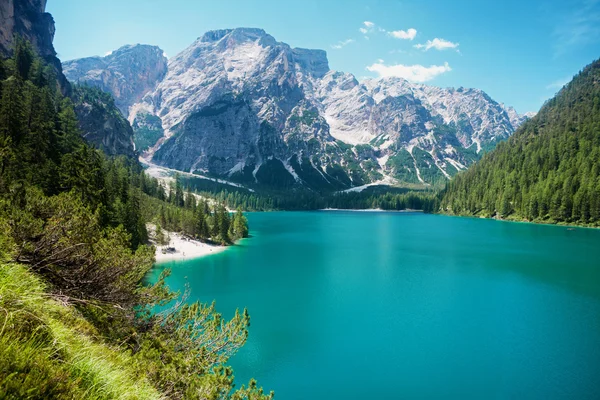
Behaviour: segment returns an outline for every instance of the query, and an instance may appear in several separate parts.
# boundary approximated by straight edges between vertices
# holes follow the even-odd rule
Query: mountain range
[[[137,149],[149,161],[178,170],[223,178],[251,186],[285,188],[301,186],[320,191],[337,191],[376,183],[430,186],[443,183],[458,172],[467,168],[498,143],[507,139],[529,117],[495,101],[480,89],[444,88],[412,83],[400,78],[367,79],[360,81],[352,74],[330,70],[326,51],[295,48],[278,41],[262,29],[240,28],[207,32],[169,61],[159,47],[144,45],[125,46],[104,57],[93,57],[63,62],[63,70],[69,80],[98,87],[113,94],[116,104],[132,125]]]

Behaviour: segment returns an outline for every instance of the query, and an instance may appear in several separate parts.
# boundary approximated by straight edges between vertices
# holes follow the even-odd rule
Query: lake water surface
[[[266,390],[275,390],[277,399],[393,399],[408,398],[480,399],[495,398],[544,399],[600,399],[600,230],[535,225],[409,213],[330,212],[281,212],[248,214],[252,237],[222,253],[195,260],[166,263],[156,267],[155,274],[165,267],[173,268],[168,283],[173,289],[182,289],[186,282],[191,286],[191,300],[216,301],[218,310],[230,318],[236,308],[247,307],[252,318],[248,343],[231,360],[239,386],[254,376]]]

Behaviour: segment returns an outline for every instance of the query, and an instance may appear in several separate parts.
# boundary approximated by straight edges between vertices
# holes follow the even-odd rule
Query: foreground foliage
[[[247,387],[235,390],[232,371],[224,363],[245,343],[248,333],[249,317],[246,311],[236,313],[232,320],[224,321],[213,305],[187,304],[185,295],[170,292],[165,283],[166,273],[153,286],[143,285],[142,280],[152,266],[154,249],[148,246],[144,205],[151,199],[165,207],[182,208],[160,200],[159,192],[164,193],[157,181],[146,177],[136,161],[123,158],[110,159],[86,144],[80,136],[72,104],[56,90],[53,77],[34,54],[30,45],[17,39],[14,58],[0,63],[0,282],[0,398],[182,399],[270,399],[251,381]],[[229,238],[241,229],[242,214],[224,229],[225,224],[210,225],[212,237]]]
[[[457,175],[442,194],[441,207],[443,212],[461,215],[475,215],[532,221],[600,226],[600,59],[589,65],[581,72],[552,99],[543,106],[538,115],[524,124],[507,142],[503,143],[468,170]]]

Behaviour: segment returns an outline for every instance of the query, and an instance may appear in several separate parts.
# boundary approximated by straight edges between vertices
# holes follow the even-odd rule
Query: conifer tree
[[[248,237],[248,226],[246,217],[243,214],[241,208],[238,208],[233,218],[233,221],[231,225],[230,231],[230,235],[234,240],[242,238]]]
[[[600,225],[600,213],[598,209],[598,185],[600,181],[600,83],[600,59],[585,68],[552,99],[547,102],[536,116],[522,125],[508,141],[500,144],[469,169],[459,174],[449,183],[441,198],[441,210],[448,213],[474,215],[492,216],[497,212],[498,216],[555,223],[559,222],[581,224]]]
[[[196,230],[196,234],[199,239],[207,239],[209,236],[209,231],[205,212],[203,206],[198,206],[196,210],[195,216]]]

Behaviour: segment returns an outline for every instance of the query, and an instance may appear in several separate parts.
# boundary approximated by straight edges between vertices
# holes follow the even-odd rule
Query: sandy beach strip
[[[323,208],[325,209],[320,209],[317,211],[335,211],[358,212],[386,212],[409,213],[421,213],[424,211],[420,210],[411,209],[397,210],[385,210],[380,208],[364,209],[351,209],[329,208]]]
[[[185,237],[177,233],[169,232],[168,233],[171,239],[169,244],[164,246],[159,246],[155,244],[156,249],[155,258],[157,263],[178,260],[185,260],[197,258],[218,253],[223,251],[228,247],[205,243]],[[168,248],[175,249],[167,252]]]

